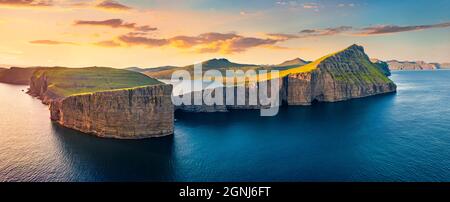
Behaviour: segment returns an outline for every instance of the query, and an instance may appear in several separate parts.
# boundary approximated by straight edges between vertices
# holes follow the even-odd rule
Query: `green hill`
[[[103,67],[72,68],[55,67],[46,69],[38,70],[33,74],[31,81],[32,82],[30,88],[37,86],[45,86],[36,83],[45,83],[47,90],[56,95],[62,97],[78,94],[88,93],[111,90],[137,87],[150,85],[161,84],[161,82],[157,80],[140,73],[126,70]]]
[[[220,71],[224,76],[226,71],[227,70],[241,69],[245,71],[251,69],[257,69],[262,67],[258,65],[248,64],[243,64],[235,63],[223,58],[218,59],[213,59],[202,62],[202,68],[204,72],[211,69],[215,69]],[[170,79],[173,72],[179,70],[185,70],[189,72],[193,75],[194,65],[182,66],[184,67],[167,66],[156,68],[147,68],[143,73],[147,75],[155,78],[166,79]]]
[[[21,85],[28,85],[30,80],[30,78],[33,73],[37,68],[31,68],[33,67],[28,68],[12,67],[8,69],[1,68],[0,73],[0,82],[5,83]]]
[[[276,66],[300,66],[305,65],[310,62],[308,62],[300,58],[293,58],[295,59],[285,61],[285,62],[279,64]]]
[[[287,61],[281,64],[277,65],[263,65],[247,64],[243,64],[231,62],[224,58],[218,59],[213,59],[202,62],[202,68],[204,72],[211,69],[219,70],[225,76],[227,70],[241,70],[245,71],[250,70],[280,70],[280,71],[301,66],[306,64],[307,62],[297,58],[293,60]],[[140,71],[147,75],[155,78],[164,79],[170,79],[173,72],[177,70],[185,70],[189,72],[193,75],[194,65],[189,65],[181,67],[171,66],[166,66],[155,68],[151,68],[141,69],[145,71]]]

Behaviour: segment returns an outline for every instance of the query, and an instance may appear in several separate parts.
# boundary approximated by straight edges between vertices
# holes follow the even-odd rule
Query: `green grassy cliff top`
[[[159,81],[143,74],[126,70],[103,67],[72,68],[55,67],[46,69],[38,70],[33,74],[34,80],[38,80],[44,75],[47,79],[47,85],[49,90],[59,96],[65,97],[78,94],[90,93],[109,90],[131,88],[150,85],[161,84],[163,83]]]

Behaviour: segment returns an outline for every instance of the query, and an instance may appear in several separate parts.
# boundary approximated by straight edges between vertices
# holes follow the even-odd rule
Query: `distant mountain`
[[[292,66],[296,65],[300,66],[310,63],[300,58],[293,58],[295,59],[285,61],[285,62],[279,64],[276,66]]]
[[[127,70],[137,72],[149,72],[165,70],[176,68],[178,67],[175,66],[162,66],[158,67],[143,68],[137,67],[132,67],[124,68]]]
[[[221,59],[213,59],[202,62],[202,66],[203,68],[212,69],[228,68],[233,67],[253,66],[257,66],[258,65],[248,64],[242,64],[231,62],[228,60],[224,58],[219,58]]]
[[[440,63],[440,68],[443,69],[450,69],[450,63]]]
[[[245,68],[245,70],[254,69],[258,69],[264,67],[268,67],[266,66],[257,65],[251,64],[243,64],[231,62],[224,58],[215,59],[217,58],[208,60],[202,62],[202,69],[204,70],[215,69],[220,71],[224,74],[226,70],[233,69],[238,69]],[[167,66],[152,68],[147,68],[143,73],[151,77],[162,79],[170,79],[173,72],[177,70],[185,70],[189,72],[193,75],[194,64],[181,67],[171,66]]]
[[[290,68],[299,67],[309,63],[306,61],[299,58],[294,58],[296,59],[289,60],[277,65],[268,65],[248,64],[244,64],[232,62],[227,59],[223,58],[216,58],[208,60],[202,62],[202,69],[204,70],[215,69],[221,71],[225,76],[226,70],[235,70],[240,69],[245,71],[250,70],[278,70],[282,71]],[[177,70],[186,70],[192,73],[193,73],[194,65],[193,65],[182,66],[184,67],[166,66],[154,68],[147,68],[142,71],[145,74],[152,77],[162,79],[170,79],[173,72]]]
[[[391,60],[386,62],[388,63],[390,69],[393,70],[426,70],[439,69],[439,65],[438,65],[435,63],[427,63],[423,61],[403,61]]]
[[[178,68],[180,67],[174,66],[159,66],[161,67],[146,68],[145,67],[144,72],[153,72],[157,71],[168,70]]]
[[[389,69],[392,70],[425,70],[444,69],[450,69],[450,63],[429,63],[422,61],[403,61],[393,60],[389,60],[384,62],[388,63],[387,64]],[[382,62],[381,60],[376,59],[372,58],[371,60],[373,63]]]
[[[127,70],[137,72],[141,72],[145,71],[145,69],[137,67],[129,67],[124,69]]]

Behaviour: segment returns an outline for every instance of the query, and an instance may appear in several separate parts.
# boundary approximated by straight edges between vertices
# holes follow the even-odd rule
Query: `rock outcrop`
[[[227,112],[230,110],[246,110],[266,108],[270,108],[270,105],[261,102],[259,98],[259,87],[260,83],[256,82],[257,83],[248,84],[244,86],[221,87],[220,91],[219,88],[207,89],[200,91],[193,91],[188,94],[181,95],[184,96],[189,96],[191,99],[191,104],[184,104],[179,106],[175,106],[175,110],[178,110],[186,112]],[[194,101],[195,97],[199,97],[201,98],[205,95],[217,96],[215,94],[222,91],[222,98],[221,105],[212,105],[206,104],[203,99],[200,105],[196,105]],[[279,85],[276,91],[279,95],[278,97],[277,106],[282,105],[281,104],[286,97],[286,92],[285,83],[283,78],[276,78]],[[271,81],[268,81],[267,90],[267,96],[272,99],[271,88]],[[244,103],[239,103],[238,98],[243,98]],[[252,95],[253,95],[256,95],[253,99]],[[231,91],[231,96],[228,96]],[[254,92],[253,94],[250,92]]]
[[[379,61],[373,62],[372,63],[377,66],[380,71],[385,75],[387,76],[391,76],[391,72],[389,68],[389,66],[386,62],[378,60]]]
[[[346,49],[321,60],[317,65],[316,69],[310,72],[287,75],[287,96],[286,100],[289,105],[310,105],[313,101],[328,102],[340,101],[368,96],[396,91],[396,85],[380,71],[380,69],[373,64],[365,53],[362,46],[353,45]]]
[[[59,95],[55,92],[51,90],[48,90],[49,85],[49,80],[47,76],[38,76],[37,74],[33,74],[30,79],[30,83],[29,81],[30,86],[27,93],[32,96],[35,97],[39,98],[42,102],[43,103],[48,105],[50,104],[52,100],[60,99],[64,97],[64,96]]]
[[[118,70],[110,68],[88,68],[75,70],[66,68],[59,68],[57,69],[38,71],[31,77],[30,87],[28,93],[39,98],[46,104],[50,105],[50,116],[51,120],[65,127],[102,137],[125,139],[136,139],[163,136],[173,134],[174,130],[174,107],[171,100],[172,85],[164,84],[153,80],[139,73],[132,72],[125,70]],[[135,87],[112,89],[98,89],[100,86],[90,86],[94,82],[99,81],[103,83],[103,76],[109,74],[106,79],[114,85],[119,86],[129,84],[124,82],[124,78],[132,78],[133,84],[139,79],[141,83],[149,83],[149,85]],[[83,92],[68,94],[66,93],[87,89],[85,88],[92,87],[88,90],[97,90],[92,92]],[[62,87],[68,92],[61,93]],[[59,78],[64,75],[64,79]]]
[[[129,89],[123,89],[71,96],[50,101],[51,119],[56,122],[66,127],[71,128],[86,133],[95,134],[96,136],[113,138],[128,139],[134,139],[163,136],[173,134],[174,130],[174,108],[170,97],[172,89],[172,85],[156,85]]]
[[[427,70],[446,69],[450,69],[450,63],[441,63],[433,62],[429,63],[422,61],[406,61],[390,60],[385,62],[374,58],[370,60],[375,64],[379,64],[386,63],[389,70]]]
[[[314,101],[325,102],[334,102],[380,94],[394,92],[396,91],[396,85],[386,76],[387,72],[383,72],[383,68],[371,62],[361,46],[353,45],[346,49],[334,54],[322,58],[300,68],[310,68],[313,70],[299,73],[289,73],[286,77],[279,78],[279,92],[280,104],[285,103],[289,105],[311,105]],[[192,112],[222,112],[231,109],[259,109],[266,106],[259,105],[259,100],[257,105],[229,105],[225,106],[207,105],[184,105],[175,107],[178,110]],[[213,89],[191,92],[191,97],[195,94],[212,93]],[[258,83],[252,86],[246,86],[246,93],[252,88],[258,88]],[[248,103],[248,93],[246,95],[246,103]],[[222,88],[222,92],[226,92],[226,88]],[[229,88],[238,88],[236,87],[226,87]]]

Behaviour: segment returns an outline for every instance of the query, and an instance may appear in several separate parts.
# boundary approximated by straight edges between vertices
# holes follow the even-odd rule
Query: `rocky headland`
[[[291,74],[287,76],[287,96],[286,100],[289,105],[310,105],[313,101],[328,102],[332,102],[364,97],[385,93],[396,92],[396,85],[387,77],[385,72],[377,65],[371,63],[362,46],[353,45],[339,52],[335,53],[313,62],[316,68],[309,72]]]
[[[376,64],[372,63],[369,58],[365,53],[363,47],[357,45],[353,45],[343,50],[323,57],[317,60],[302,66],[281,71],[279,80],[279,104],[284,103],[288,105],[311,105],[314,101],[325,102],[334,102],[386,93],[396,92],[396,85],[387,77],[390,73],[384,65]],[[205,104],[201,105],[184,105],[175,107],[178,110],[192,112],[223,112],[232,109],[258,109],[262,107],[269,107],[261,105],[258,100],[258,105],[245,105],[209,106]],[[246,98],[244,98],[248,104],[248,91],[252,88],[258,88],[259,83],[257,82],[250,85],[245,85]],[[243,87],[236,86],[234,87],[222,87],[224,102],[225,104],[227,88],[233,88],[234,97],[236,97],[237,88]],[[212,88],[207,90],[192,92],[190,96],[193,97],[197,93],[215,93]]]
[[[172,86],[158,81],[139,73],[111,68],[91,67],[93,68],[55,68],[36,71],[31,78],[29,94],[38,97],[46,104],[50,104],[50,118],[61,125],[72,129],[102,137],[126,139],[134,139],[163,136],[173,134],[173,112],[174,108],[171,99]]]

